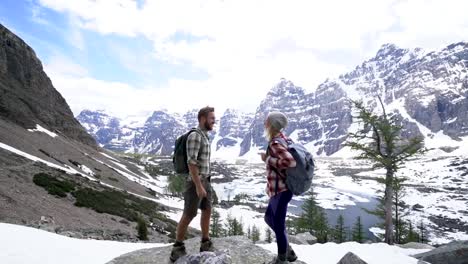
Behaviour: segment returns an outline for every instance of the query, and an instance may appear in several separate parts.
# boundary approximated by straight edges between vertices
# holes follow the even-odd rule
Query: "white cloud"
[[[395,14],[398,18],[401,29],[397,31],[385,33],[378,41],[383,42],[391,42],[401,46],[409,48],[420,47],[430,49],[440,48],[449,44],[456,42],[468,40],[468,16],[465,14],[468,9],[468,2],[463,0],[449,0],[445,1],[425,0],[400,1],[395,7]]]
[[[44,25],[51,26],[51,24],[43,17],[42,8],[31,1],[30,3],[31,5],[31,20],[39,24]]]
[[[85,50],[86,45],[85,42],[83,35],[79,26],[81,22],[80,21],[79,19],[74,16],[70,16],[69,19],[69,30],[67,31],[65,36],[67,40],[70,44],[71,45],[78,49],[82,51]]]
[[[69,58],[63,55],[57,53],[52,55],[44,66],[46,73],[52,73],[54,77],[61,76],[66,76],[83,77],[89,75],[89,73],[87,69],[74,62]]]
[[[300,86],[312,90],[327,77],[333,77],[347,70],[348,62],[328,63],[323,54],[341,51],[358,54],[355,65],[374,53],[383,43],[392,42],[408,48],[418,46],[432,48],[468,37],[466,16],[463,10],[468,10],[468,2],[460,0],[434,1],[417,0],[411,1],[376,0],[285,1],[209,0],[205,1],[195,0],[147,1],[140,7],[132,0],[101,1],[97,0],[70,1],[66,0],[39,0],[42,5],[60,12],[65,12],[77,18],[76,25],[84,29],[96,31],[104,35],[111,34],[133,37],[145,37],[153,42],[155,59],[171,63],[188,65],[209,74],[209,79],[201,81],[172,79],[163,87],[127,87],[119,92],[123,96],[128,96],[143,102],[135,107],[156,107],[163,104],[170,109],[178,109],[184,106],[196,107],[200,104],[216,102],[225,107],[236,107],[253,111],[268,90],[282,77],[288,78]],[[119,56],[124,65],[144,67],[145,63],[136,64],[131,55],[124,52]],[[103,108],[119,106],[120,101],[99,98],[95,100],[110,101]],[[99,87],[113,87],[115,83],[99,83]],[[63,86],[73,87],[75,83],[65,84],[66,80],[62,78]],[[136,96],[150,96],[153,100]],[[194,38],[190,39],[177,36],[189,36]],[[145,68],[140,71],[145,75]],[[116,91],[108,88],[103,90]]]

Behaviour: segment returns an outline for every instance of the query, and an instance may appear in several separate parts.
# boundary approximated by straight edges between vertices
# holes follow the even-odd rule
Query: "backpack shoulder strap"
[[[273,141],[275,141],[279,143],[285,147],[288,148],[289,145],[293,143],[294,142],[290,139],[285,140],[285,139],[281,137],[276,137],[278,138],[274,138]]]
[[[192,128],[186,133],[187,137],[187,139],[189,135],[193,132],[197,133],[201,136],[203,137],[203,135],[201,135],[201,134],[198,130],[197,128]]]

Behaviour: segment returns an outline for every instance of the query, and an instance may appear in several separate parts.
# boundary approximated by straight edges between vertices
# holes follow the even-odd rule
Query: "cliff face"
[[[96,147],[97,146],[95,141],[74,117],[73,114],[65,100],[53,86],[51,81],[44,72],[41,62],[36,56],[35,52],[22,40],[2,25],[0,23],[0,118],[17,124],[25,128],[36,128],[37,124],[59,133],[67,137],[91,146]]]

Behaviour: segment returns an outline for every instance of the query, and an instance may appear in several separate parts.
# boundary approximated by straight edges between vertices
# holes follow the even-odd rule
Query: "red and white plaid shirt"
[[[275,170],[279,172],[278,185],[277,193],[283,192],[288,190],[285,181],[286,177],[285,173],[285,169],[289,167],[296,167],[296,162],[285,146],[275,139],[282,137],[285,141],[288,139],[284,134],[280,133],[279,135],[272,139],[269,143],[269,150],[267,154],[268,156],[266,160],[265,159],[267,174],[267,192],[270,198],[276,194],[275,190],[276,184],[276,180],[277,174]]]

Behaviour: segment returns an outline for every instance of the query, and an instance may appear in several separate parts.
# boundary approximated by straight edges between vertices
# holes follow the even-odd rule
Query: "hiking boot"
[[[209,240],[205,240],[203,241],[202,239],[200,246],[200,252],[209,251],[209,252],[213,252],[214,250],[213,244],[211,240],[212,239],[207,239]]]
[[[288,262],[292,262],[296,261],[298,257],[297,256],[294,251],[290,245],[288,245],[287,254],[287,258]]]
[[[176,242],[173,246],[170,257],[170,260],[173,262],[177,261],[178,258],[187,254],[184,243],[182,242]]]
[[[286,259],[286,254],[282,254],[277,256],[271,261],[267,263],[269,264],[286,264],[290,262]]]

